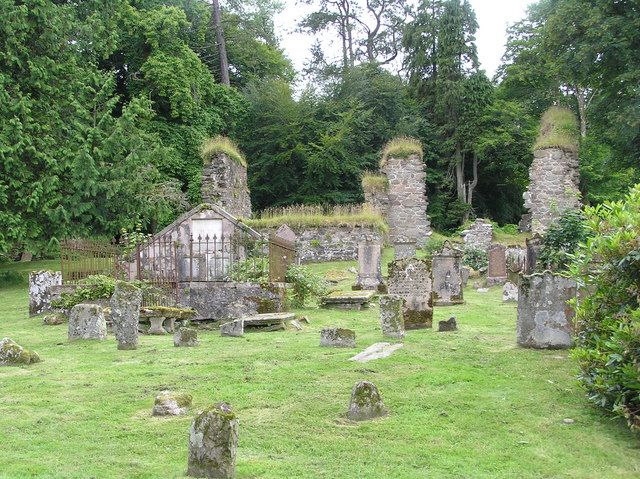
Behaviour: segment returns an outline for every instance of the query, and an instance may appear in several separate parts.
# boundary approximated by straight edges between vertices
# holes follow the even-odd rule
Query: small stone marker
[[[490,286],[496,284],[502,284],[507,280],[506,257],[506,246],[499,244],[493,244],[489,247],[488,254],[487,285]]]
[[[192,403],[192,396],[188,394],[175,393],[168,391],[162,391],[155,399],[152,414],[154,416],[176,416],[186,414]]]
[[[355,332],[351,330],[343,328],[325,328],[321,332],[320,346],[327,347],[335,347],[352,348],[356,347]]]
[[[389,265],[388,288],[389,294],[399,296],[405,299],[404,314],[404,325],[406,330],[432,327],[433,310],[432,303],[431,261],[425,259],[408,258],[393,261]]]
[[[50,287],[62,285],[62,273],[50,271],[36,271],[29,273],[29,316],[34,316],[50,310],[51,297],[50,292]]]
[[[230,337],[240,337],[244,335],[244,319],[238,319],[222,324],[220,327],[220,335]]]
[[[503,291],[502,298],[503,302],[518,302],[518,288],[515,284],[510,282],[506,282],[503,287]]]
[[[347,414],[347,418],[354,421],[360,421],[372,419],[386,415],[387,411],[382,400],[379,392],[376,386],[372,383],[368,381],[360,381],[353,386],[349,408]]]
[[[25,365],[40,362],[41,360],[38,354],[23,347],[14,342],[11,338],[5,337],[0,342],[0,365],[5,365],[9,366],[14,365]]]
[[[197,330],[193,328],[186,327],[182,327],[177,329],[174,333],[173,340],[175,347],[194,347],[200,345],[197,337]]]
[[[464,266],[460,268],[461,274],[463,288],[467,286],[470,275],[470,268],[465,266]]]
[[[461,271],[462,251],[455,248],[447,241],[446,241],[441,251],[432,257],[433,299],[433,304],[439,306],[444,306],[460,304],[464,303],[463,296],[463,280]]]
[[[118,350],[135,350],[138,346],[138,329],[140,313],[140,308],[142,301],[142,291],[132,284],[122,281],[117,281],[114,292],[110,300],[111,314],[111,320],[115,336],[118,342]]]
[[[541,274],[526,275],[521,277],[518,295],[517,340],[518,345],[525,347],[541,349],[558,349],[572,347],[572,342],[574,310],[566,303],[577,296],[577,285],[574,280],[557,275],[547,271]]]
[[[405,301],[402,297],[393,295],[380,296],[380,323],[383,336],[398,339],[404,338],[405,334],[403,311]]]
[[[348,360],[363,363],[373,360],[385,358],[389,356],[399,349],[403,347],[403,343],[397,343],[393,344],[386,342],[382,342],[378,343],[375,343]]]
[[[77,304],[72,308],[69,316],[68,331],[68,340],[89,339],[94,339],[103,340],[107,339],[107,331],[106,322],[102,306],[92,304]]]
[[[63,313],[58,312],[56,313],[52,313],[48,314],[43,317],[43,325],[59,325],[64,324],[67,320],[67,316]]]
[[[439,321],[438,326],[438,331],[441,332],[457,331],[457,321],[455,316],[451,316],[448,320],[444,321]]]
[[[381,266],[380,261],[381,257],[382,245],[380,241],[370,236],[365,236],[362,241],[358,244],[358,273],[355,284],[353,287],[354,290],[379,290],[384,289],[384,284],[381,272]]]
[[[189,436],[189,451],[187,475],[193,477],[231,479],[235,477],[237,447],[238,439],[238,420],[229,405],[225,403],[219,403],[204,411],[196,417],[191,426]]]

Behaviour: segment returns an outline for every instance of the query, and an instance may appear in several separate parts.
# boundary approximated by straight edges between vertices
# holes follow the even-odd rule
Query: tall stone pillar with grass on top
[[[236,145],[228,138],[221,136],[216,137],[205,141],[201,149],[201,154],[203,161],[203,167],[201,193],[203,202],[219,206],[235,217],[247,218],[251,216],[251,204],[247,179],[247,161]]]
[[[549,226],[558,220],[565,211],[571,209],[579,209],[581,205],[579,189],[579,168],[578,151],[579,139],[578,124],[575,116],[569,109],[554,106],[545,112],[541,120],[540,131],[533,148],[534,159],[529,170],[530,184],[524,195],[524,206],[528,209],[531,216],[531,231],[535,234],[543,235]]]
[[[389,239],[391,243],[396,243],[400,239],[415,239],[419,248],[424,245],[430,232],[430,221],[427,215],[426,174],[422,147],[419,141],[411,138],[396,138],[388,143],[383,150],[380,167],[388,179],[388,211]]]

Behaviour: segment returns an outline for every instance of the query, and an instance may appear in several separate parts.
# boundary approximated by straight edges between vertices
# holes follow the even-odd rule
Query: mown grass
[[[237,163],[247,168],[247,162],[245,157],[234,142],[227,137],[219,135],[211,139],[205,140],[201,148],[201,156],[204,161],[210,161],[212,156],[220,153],[224,153]]]
[[[186,392],[194,396],[194,412],[222,399],[232,404],[240,419],[238,478],[395,478],[636,478],[640,473],[638,441],[620,421],[610,419],[588,404],[574,378],[578,369],[565,351],[528,351],[515,346],[515,306],[501,304],[499,287],[483,295],[467,289],[465,306],[436,308],[435,321],[457,315],[460,332],[440,333],[430,330],[408,332],[404,347],[389,358],[363,364],[348,362],[347,357],[381,339],[377,308],[359,312],[307,309],[298,311],[311,319],[303,332],[250,333],[243,338],[222,338],[215,332],[201,331],[199,348],[173,348],[171,336],[143,336],[137,351],[118,351],[112,334],[107,342],[67,342],[65,326],[42,326],[40,318],[27,318],[27,296],[25,287],[0,288],[0,336],[8,336],[40,353],[44,362],[27,367],[0,368],[0,478],[182,478],[186,468],[188,428],[193,416],[168,419],[150,417],[154,397],[162,388]],[[385,419],[353,424],[344,419],[352,385],[363,378],[376,382],[391,413]],[[357,331],[357,350],[318,348],[319,330],[326,325],[348,327]],[[318,272],[355,266],[354,261],[311,266]],[[336,286],[347,289],[351,282],[349,278]],[[575,419],[575,424],[563,425],[563,418]]]
[[[546,148],[559,148],[574,152],[578,150],[579,141],[578,124],[575,114],[569,109],[557,106],[552,106],[542,115],[539,134],[533,147],[533,151]]]

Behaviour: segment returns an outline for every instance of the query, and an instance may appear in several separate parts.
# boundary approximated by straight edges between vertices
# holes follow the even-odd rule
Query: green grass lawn
[[[486,294],[465,290],[466,305],[436,308],[435,322],[456,314],[460,329],[457,333],[438,333],[432,330],[408,331],[404,347],[388,358],[363,364],[346,361],[348,357],[381,340],[377,307],[359,313],[311,309],[300,311],[312,321],[303,332],[248,333],[244,338],[223,338],[215,331],[201,331],[199,348],[174,348],[171,336],[142,336],[138,351],[118,351],[113,336],[103,342],[68,342],[66,326],[43,326],[40,318],[28,318],[26,285],[0,289],[0,337],[7,336],[41,354],[44,362],[26,367],[0,368],[0,478],[183,478],[187,459],[187,431],[195,412],[217,401],[228,401],[240,417],[238,478],[640,478],[640,451],[637,440],[620,421],[610,419],[588,403],[575,380],[576,366],[565,351],[538,351],[522,349],[515,346],[515,306],[501,304],[499,287]],[[353,383],[364,378],[376,383],[391,413],[387,418],[356,424],[344,419]],[[191,393],[195,399],[193,415],[171,419],[150,417],[154,397],[162,388]],[[351,328],[357,332],[357,350],[318,348],[320,328],[333,325]],[[356,263],[335,263],[317,266],[317,270],[344,269]],[[563,424],[564,417],[576,420],[572,425]],[[346,288],[351,279],[337,285]]]

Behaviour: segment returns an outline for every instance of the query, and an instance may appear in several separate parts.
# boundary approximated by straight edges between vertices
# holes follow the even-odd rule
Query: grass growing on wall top
[[[549,148],[560,148],[564,150],[576,152],[578,150],[579,140],[578,123],[576,117],[573,112],[565,108],[556,106],[551,106],[543,115],[541,121],[539,135],[533,147],[534,150]]]
[[[384,175],[374,173],[370,172],[365,172],[362,177],[361,183],[362,187],[365,192],[376,192],[387,191],[389,185],[388,178]]]
[[[291,227],[353,226],[372,226],[382,232],[386,232],[388,228],[380,213],[366,205],[338,205],[331,207],[319,205],[295,205],[286,207],[265,209],[258,218],[241,220],[248,226],[254,229],[276,227],[286,224]]]
[[[389,141],[384,147],[382,151],[382,157],[380,167],[384,167],[388,159],[392,157],[399,158],[406,158],[417,153],[421,158],[423,155],[423,150],[421,142],[419,140],[409,137],[399,137]]]
[[[227,137],[219,135],[213,138],[205,140],[201,148],[201,156],[204,161],[210,161],[212,157],[217,154],[224,153],[237,163],[245,167],[247,167],[246,159],[235,143]]]

